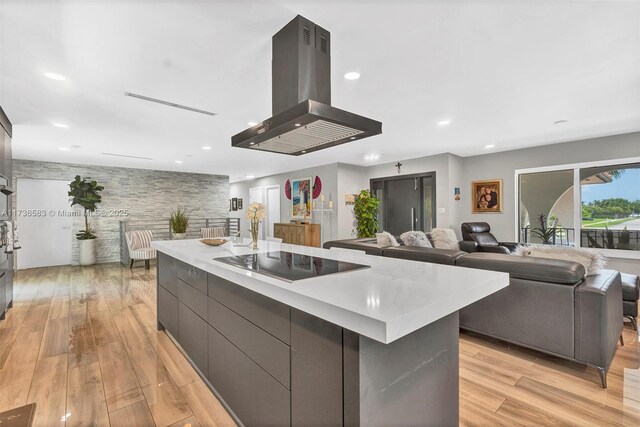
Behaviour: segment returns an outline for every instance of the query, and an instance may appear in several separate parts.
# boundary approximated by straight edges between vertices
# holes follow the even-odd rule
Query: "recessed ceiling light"
[[[252,141],[251,143],[250,141],[250,145],[254,145],[256,143]]]
[[[380,155],[378,154],[368,154],[364,156],[364,159],[368,161],[374,161],[379,159],[380,157]]]
[[[253,175],[246,175],[247,180],[248,179],[252,179],[256,177]]]
[[[248,122],[248,123],[249,126],[253,126],[257,125],[257,122]]]
[[[203,146],[202,149],[205,150],[211,150],[211,147],[209,146]]]
[[[349,139],[354,140],[357,138],[354,136],[353,136]]]
[[[62,81],[66,80],[66,77],[57,73],[45,72],[44,75],[46,77],[53,80]]]
[[[176,160],[175,163],[180,164],[184,163],[183,162],[182,160]]]
[[[490,149],[495,147],[495,144],[488,144],[487,146],[486,144],[484,148],[486,149]]]
[[[67,147],[59,147],[59,150],[64,151],[69,151],[69,148]]]
[[[445,126],[450,124],[451,122],[451,120],[445,119],[446,120],[442,120],[437,123],[440,126]]]
[[[301,153],[304,153],[302,154],[306,153],[306,150],[302,150]]]
[[[69,125],[62,123],[58,123],[52,122],[52,125],[59,128],[69,128]]]
[[[300,127],[302,125],[299,123],[295,123],[296,128],[297,127]]]
[[[356,72],[347,72],[344,76],[345,79],[350,80],[356,80],[360,78],[360,73]]]
[[[561,119],[563,120],[558,120],[554,122],[555,125],[567,123],[568,121],[569,120]]]

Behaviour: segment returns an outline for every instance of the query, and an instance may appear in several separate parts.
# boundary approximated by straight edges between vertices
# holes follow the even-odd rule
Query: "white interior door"
[[[263,187],[255,187],[249,189],[249,203],[264,203],[264,196],[263,191],[264,193]],[[262,221],[259,228],[259,239],[264,239],[265,238],[264,234],[264,230],[263,221]]]
[[[274,224],[280,222],[280,186],[273,186],[265,187],[266,211],[266,218],[265,223],[267,236],[273,238]]]
[[[72,256],[72,220],[70,216],[59,215],[59,211],[66,211],[70,209],[68,193],[68,181],[29,179],[17,179],[17,220],[21,249],[15,252],[18,269],[71,264]],[[38,211],[42,215],[37,215]]]

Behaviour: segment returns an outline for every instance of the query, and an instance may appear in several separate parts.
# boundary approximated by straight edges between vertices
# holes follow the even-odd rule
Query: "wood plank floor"
[[[4,321],[0,321],[0,412],[32,402],[37,402],[35,426],[212,426],[233,425],[233,421],[166,335],[155,330],[155,270],[121,268],[120,264],[106,264],[86,268],[65,266],[20,271],[16,274],[14,305]],[[609,373],[607,390],[600,389],[597,372],[580,365],[472,334],[462,333],[460,339],[460,424],[465,426],[540,425],[640,425],[640,346],[637,334],[625,323],[624,337],[625,347],[619,347]]]

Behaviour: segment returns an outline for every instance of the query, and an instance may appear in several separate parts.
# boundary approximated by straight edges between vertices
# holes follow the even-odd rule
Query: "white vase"
[[[182,240],[186,238],[186,233],[172,233],[172,239],[175,240]]]
[[[88,239],[84,240],[79,240],[79,265],[84,266],[94,265],[96,262],[96,249],[95,245],[96,239]]]

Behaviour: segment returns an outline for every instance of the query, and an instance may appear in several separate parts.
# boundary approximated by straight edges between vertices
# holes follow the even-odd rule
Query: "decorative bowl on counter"
[[[200,242],[206,245],[211,246],[218,246],[222,245],[228,241],[224,239],[201,239]]]

